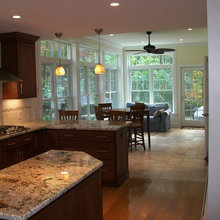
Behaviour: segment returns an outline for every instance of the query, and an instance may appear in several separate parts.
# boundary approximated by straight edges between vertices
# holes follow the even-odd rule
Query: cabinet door
[[[35,132],[35,155],[43,153],[45,151],[44,148],[43,142],[43,138],[42,135],[43,137],[43,132],[39,131]]]
[[[58,130],[45,130],[43,133],[43,141],[44,149],[47,150],[55,149],[59,149],[59,134]]]
[[[25,98],[36,97],[36,75],[35,68],[36,70],[35,61],[35,44],[33,43],[20,43],[19,41],[18,46],[18,52],[17,56],[18,62],[18,75],[23,81],[17,85],[21,86],[20,87],[18,91],[20,92],[19,97],[20,98]]]
[[[17,163],[20,162],[21,158],[20,154],[19,149],[20,148],[16,147],[14,148],[13,148],[5,150],[3,148],[2,155],[2,168],[5,168]]]

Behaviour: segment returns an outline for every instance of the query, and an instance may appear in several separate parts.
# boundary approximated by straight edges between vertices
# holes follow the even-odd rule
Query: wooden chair
[[[97,105],[101,107],[103,112],[103,116],[104,118],[108,118],[109,117],[108,114],[109,110],[112,110],[112,103],[100,103]]]
[[[104,120],[103,113],[101,106],[94,106],[96,119],[99,120]]]
[[[77,110],[59,110],[59,120],[78,120],[79,111]]]
[[[130,106],[130,119],[132,122],[129,128],[129,148],[131,148],[131,152],[134,145],[136,149],[137,144],[138,145],[142,145],[145,151],[144,131],[144,129],[143,124],[145,112],[143,106],[140,105]]]
[[[112,121],[125,121],[126,116],[126,112],[124,111],[110,110],[109,111],[109,120]]]

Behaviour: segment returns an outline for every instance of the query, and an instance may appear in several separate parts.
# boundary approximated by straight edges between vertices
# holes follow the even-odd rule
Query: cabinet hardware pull
[[[103,169],[100,171],[104,172],[108,172],[109,171]]]
[[[100,138],[103,139],[107,137],[105,136],[96,136],[96,138]]]
[[[108,151],[106,150],[96,150],[96,152],[100,152],[105,153]]]
[[[68,134],[64,135],[64,137],[74,137],[74,135],[66,135]]]
[[[20,90],[21,96],[23,93],[23,86],[21,82],[20,84]]]
[[[14,143],[9,143],[8,146],[11,146],[16,145],[16,142],[12,142]]]
[[[24,139],[24,141],[30,141],[31,139],[32,138],[28,138]]]

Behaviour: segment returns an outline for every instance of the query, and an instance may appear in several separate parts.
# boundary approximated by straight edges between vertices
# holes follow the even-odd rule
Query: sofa
[[[172,112],[167,103],[162,103],[158,104],[145,104],[145,109],[149,109],[150,113],[150,131],[153,132],[164,132],[168,131],[171,127],[171,119],[170,117]],[[148,116],[144,117],[144,131],[147,131],[147,117]],[[132,102],[128,102],[126,106],[126,108],[128,108],[133,105],[135,105],[136,104]]]

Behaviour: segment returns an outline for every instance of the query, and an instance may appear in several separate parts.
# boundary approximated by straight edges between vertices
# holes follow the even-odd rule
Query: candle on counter
[[[61,178],[64,180],[68,180],[69,176],[69,173],[66,171],[61,171]]]

